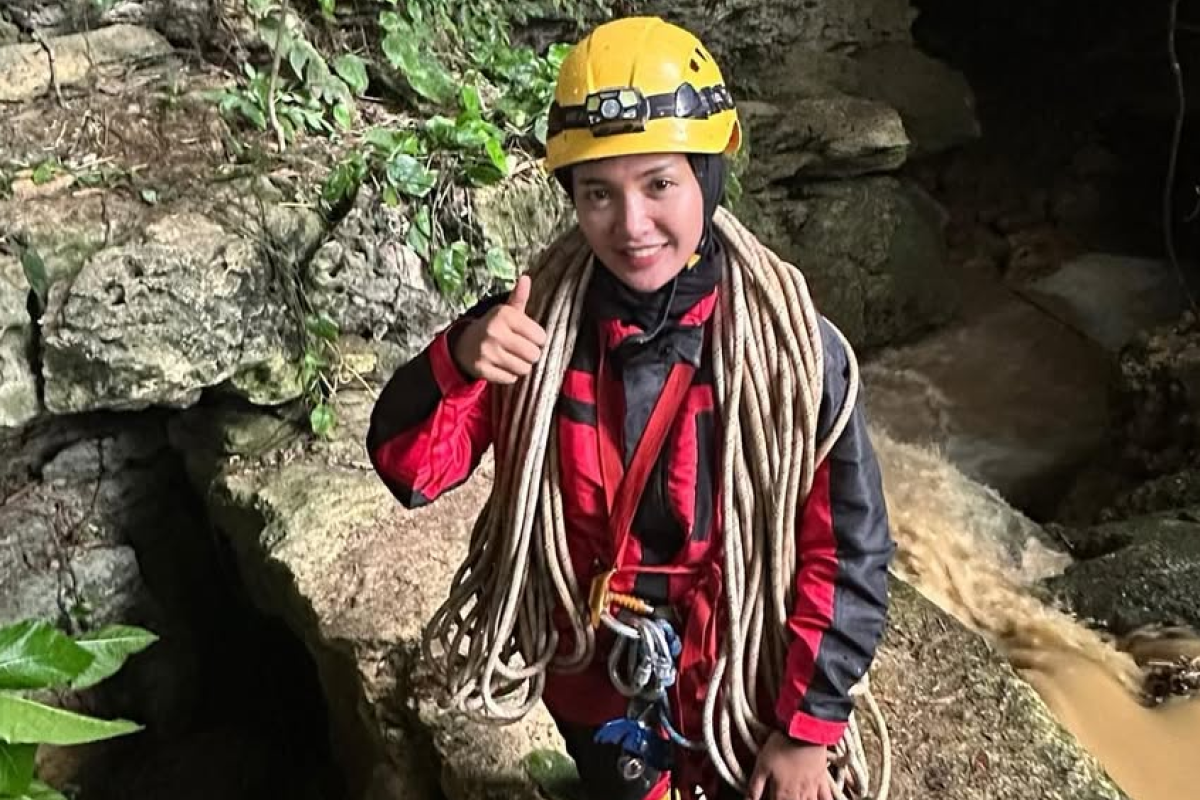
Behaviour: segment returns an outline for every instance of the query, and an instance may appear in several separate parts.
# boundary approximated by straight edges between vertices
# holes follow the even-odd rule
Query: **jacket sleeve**
[[[467,480],[492,442],[489,383],[464,375],[451,356],[451,344],[463,327],[497,301],[493,298],[480,304],[435,337],[423,352],[397,370],[383,389],[373,409],[366,444],[369,457],[379,477],[405,507],[416,509]]]
[[[848,692],[869,669],[885,626],[888,601],[888,568],[896,545],[891,537],[878,463],[868,435],[860,392],[852,417],[825,460],[817,468],[811,493],[798,524],[796,600],[788,625],[791,640],[775,712],[781,727],[793,739],[831,746],[841,738],[853,705]],[[848,390],[848,359],[839,338],[822,318],[822,337],[825,350],[825,387],[818,419],[819,436],[830,430]]]

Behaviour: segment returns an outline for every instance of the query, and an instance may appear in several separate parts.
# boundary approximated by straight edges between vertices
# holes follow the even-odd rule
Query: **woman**
[[[745,246],[732,247],[718,227],[735,224],[719,209],[729,156],[740,146],[740,126],[732,99],[711,55],[692,34],[655,18],[628,18],[601,25],[573,49],[564,63],[551,113],[546,163],[572,198],[583,239],[593,256],[574,343],[560,378],[547,466],[543,467],[561,489],[568,580],[591,588],[593,636],[563,622],[582,613],[564,599],[554,611],[553,648],[587,653],[572,671],[547,673],[542,697],[562,732],[590,797],[607,800],[661,797],[673,782],[685,795],[738,796],[734,781],[752,798],[829,800],[828,748],[842,738],[852,706],[849,692],[869,668],[886,620],[888,564],[893,551],[877,466],[856,395],[853,355],[832,326],[812,311],[807,318],[816,374],[791,365],[813,391],[808,440],[826,443],[818,459],[809,447],[803,502],[787,504],[760,475],[757,492],[776,504],[790,540],[753,548],[762,511],[727,531],[742,507],[728,466],[746,427],[790,418],[791,407],[721,419],[737,364],[727,365],[734,299],[720,293],[744,284],[753,316],[770,302],[743,267]],[[423,353],[398,370],[382,393],[373,415],[367,446],[380,477],[408,508],[428,503],[466,480],[489,445],[497,444],[497,472],[527,453],[500,446],[509,434],[493,404],[536,372],[564,333],[544,328],[547,302],[533,314],[530,297],[555,291],[551,280],[522,276],[510,296],[486,301],[438,335]],[[630,629],[663,642],[675,658],[652,693],[638,699],[615,686],[607,656]],[[705,700],[749,697],[749,714],[773,729],[732,746],[733,757],[720,759]],[[765,595],[753,595],[739,569],[743,536],[746,568],[763,583],[763,563],[795,563],[779,592],[781,615]],[[749,678],[721,684],[734,663],[767,659],[777,637],[777,681],[750,667]],[[763,648],[731,633],[729,620],[745,616]],[[763,355],[752,372],[779,373],[778,356]],[[750,774],[736,772],[748,749],[757,752]],[[616,606],[639,608],[658,627],[647,631],[646,620]],[[776,385],[768,394],[780,398],[789,390]],[[782,351],[787,332],[772,339]],[[795,547],[791,562],[777,553]]]

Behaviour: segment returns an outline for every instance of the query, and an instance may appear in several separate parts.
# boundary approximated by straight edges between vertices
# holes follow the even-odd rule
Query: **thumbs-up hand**
[[[486,315],[468,324],[454,344],[453,355],[460,368],[470,376],[501,384],[511,384],[530,373],[547,341],[547,335],[544,329],[525,313],[531,287],[531,279],[526,275],[522,275],[505,303],[492,308]]]

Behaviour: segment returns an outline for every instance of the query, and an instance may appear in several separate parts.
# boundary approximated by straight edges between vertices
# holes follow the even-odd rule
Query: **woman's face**
[[[621,156],[579,164],[572,169],[575,206],[580,227],[595,254],[624,284],[637,291],[652,292],[662,287],[678,274],[695,253],[703,232],[703,202],[702,191],[685,155],[676,153]]]

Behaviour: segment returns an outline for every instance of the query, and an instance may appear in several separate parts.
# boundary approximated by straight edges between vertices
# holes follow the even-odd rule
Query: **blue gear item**
[[[656,770],[663,771],[670,768],[670,743],[653,732],[648,726],[636,719],[622,718],[605,723],[595,734],[594,741],[603,744],[615,744],[621,747],[626,753],[641,759],[649,766]]]

